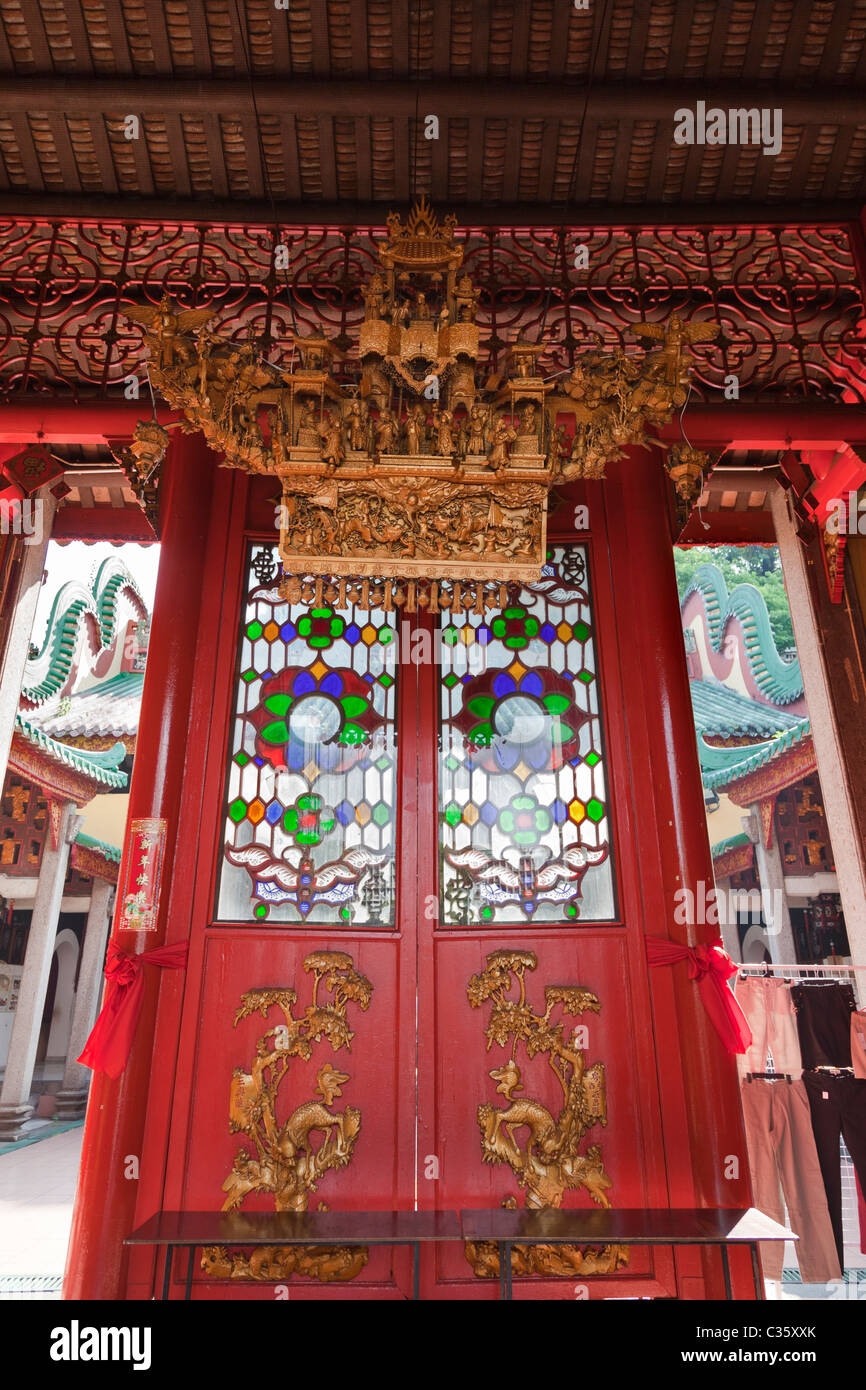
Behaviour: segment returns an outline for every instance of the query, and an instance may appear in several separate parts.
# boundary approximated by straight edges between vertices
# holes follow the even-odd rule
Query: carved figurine
[[[378,320],[382,318],[386,287],[384,279],[378,272],[374,272],[363,292],[363,296],[365,303],[365,320]]]
[[[269,420],[271,436],[271,449],[275,463],[278,468],[285,467],[288,457],[286,449],[286,438],[285,423],[281,409],[277,409],[269,414]]]
[[[713,340],[719,332],[719,325],[705,322],[688,323],[675,314],[665,324],[644,322],[633,324],[632,331],[642,337],[661,343],[661,349],[649,357],[648,362],[652,373],[670,385],[682,385],[684,372],[682,360],[682,350],[684,345],[696,342]]]
[[[315,417],[314,401],[305,397],[302,402],[298,422],[296,443],[302,443],[301,434],[306,434],[308,438],[312,435],[318,435],[318,423]]]
[[[479,402],[474,402],[468,418],[468,435],[466,447],[466,452],[471,455],[482,455],[486,453],[489,415],[487,408]]]
[[[520,421],[521,433],[529,435],[533,434],[537,436],[538,427],[537,416],[537,408],[534,403],[529,403],[522,410],[520,414]]]
[[[415,405],[409,410],[406,422],[406,447],[407,453],[414,456],[422,452],[422,445],[425,441],[426,429],[426,419],[421,405]]]
[[[475,289],[468,275],[463,274],[457,282],[455,300],[459,320],[465,322],[475,322],[477,306],[480,295]]]
[[[322,442],[322,458],[329,466],[329,471],[334,471],[342,462],[345,456],[343,447],[341,423],[331,411],[326,411],[323,419],[318,428],[318,432]]]
[[[440,410],[438,406],[434,406],[433,415],[433,423],[437,441],[436,451],[438,455],[450,457],[455,452],[455,444],[453,426],[454,418],[452,412],[446,409]]]
[[[382,454],[394,452],[394,447],[397,441],[398,429],[398,424],[392,413],[388,407],[384,407],[380,412],[375,428],[375,438],[377,453]]]
[[[344,424],[346,440],[349,449],[356,451],[362,451],[368,448],[369,424],[368,410],[365,403],[355,399],[349,405]]]
[[[506,467],[509,459],[508,446],[516,440],[518,434],[506,421],[504,416],[500,416],[497,421],[491,437],[491,447],[489,457],[489,462],[494,469],[500,469]]]
[[[567,439],[564,425],[560,424],[554,426],[550,434],[548,458],[549,465],[555,476],[560,471],[561,463],[567,451]]]

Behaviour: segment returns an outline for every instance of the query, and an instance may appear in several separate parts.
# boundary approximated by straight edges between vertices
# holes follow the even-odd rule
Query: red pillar
[[[657,920],[646,920],[646,932],[693,946],[719,937],[719,926],[676,922],[677,890],[684,887],[695,893],[701,880],[708,895],[713,886],[712,860],[707,829],[668,516],[667,481],[657,453],[631,447],[625,459],[608,467],[608,481],[604,485],[612,564],[620,570],[619,593],[627,592],[634,611],[635,652],[622,654],[644,699],[630,701],[628,721],[640,720],[652,771],[652,785],[641,800],[652,803],[656,822],[655,833],[644,838],[643,845],[656,847],[658,865],[645,864],[646,879],[660,879],[662,911]],[[659,1056],[659,1070],[676,1069],[682,1076],[695,1205],[748,1209],[752,1200],[735,1062],[715,1032],[684,963],[650,969],[649,982],[658,1029],[673,992],[681,1054],[678,1058]],[[730,1263],[735,1274],[735,1297],[753,1297],[748,1257],[733,1251]],[[724,1297],[717,1255],[703,1260],[707,1297]],[[727,1156],[737,1157],[739,1177],[726,1177]],[[669,1171],[684,1161],[685,1155],[669,1154]],[[623,588],[623,571],[628,573],[629,583]],[[672,1205],[687,1204],[673,1196]]]
[[[152,816],[168,821],[158,930],[144,934],[114,929],[113,938],[125,951],[136,952],[163,944],[179,814],[193,679],[196,634],[200,627],[210,507],[216,462],[200,435],[173,435],[161,482],[161,553],[127,822]],[[65,1299],[121,1300],[125,1295],[127,1250],[121,1242],[133,1227],[138,1182],[125,1175],[130,1155],[140,1159],[149,1088],[160,972],[147,966],[146,994],[130,1059],[125,1072],[115,1081],[97,1072],[91,1086],[64,1286]],[[120,877],[123,882],[128,837]]]

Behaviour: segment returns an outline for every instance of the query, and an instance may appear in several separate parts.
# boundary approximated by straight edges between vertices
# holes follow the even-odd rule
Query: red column
[[[640,738],[646,740],[652,785],[645,788],[641,799],[652,808],[656,833],[639,832],[645,852],[658,855],[658,864],[645,863],[646,932],[693,946],[719,937],[719,926],[677,924],[675,891],[683,887],[695,892],[701,880],[708,894],[713,886],[712,862],[706,821],[668,516],[667,481],[657,453],[633,447],[624,460],[608,467],[608,481],[604,484],[612,563],[620,572],[616,590],[633,606],[634,654],[623,653],[644,699],[630,701],[628,723],[641,720]],[[658,1038],[673,994],[681,1056],[658,1055],[659,1071],[681,1073],[686,1113],[692,1188],[696,1205],[746,1209],[752,1202],[735,1064],[709,1020],[685,963],[650,969],[649,978]],[[703,1262],[707,1297],[725,1297],[716,1254]],[[748,1262],[732,1253],[736,1297],[752,1297]],[[672,1191],[685,1154],[671,1153],[667,1162]],[[726,1177],[726,1156],[737,1158],[739,1177]],[[687,1204],[673,1196],[672,1205]]]
[[[169,447],[161,484],[161,552],[127,823],[138,818],[165,818],[167,830],[158,930],[144,934],[114,929],[113,938],[124,951],[135,952],[161,945],[165,939],[166,909],[173,866],[193,680],[196,634],[200,626],[208,527],[216,461],[200,435],[175,434]],[[125,1175],[130,1155],[140,1160],[149,1087],[160,972],[145,966],[148,975],[144,1005],[126,1072],[114,1081],[101,1072],[93,1075],[64,1286],[65,1299],[114,1300],[124,1298],[127,1260],[123,1239],[132,1230],[138,1182]],[[125,870],[128,836],[120,880]]]

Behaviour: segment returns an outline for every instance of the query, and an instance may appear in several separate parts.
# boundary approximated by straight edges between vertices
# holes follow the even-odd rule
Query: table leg
[[[170,1282],[173,1254],[173,1246],[167,1245],[166,1250],[162,1294],[162,1301],[166,1301],[169,1299],[170,1287]]]
[[[506,1289],[506,1296],[507,1300],[512,1300],[512,1279],[511,1256],[511,1243],[506,1241],[505,1246]]]
[[[413,1246],[413,1301],[419,1301],[420,1297],[420,1246],[419,1242],[415,1242]]]
[[[756,1299],[760,1301],[765,1301],[766,1296],[762,1281],[758,1255],[758,1248],[757,1243],[753,1242],[749,1245],[751,1257]]]
[[[723,1241],[721,1248],[725,1288],[726,1292],[725,1295],[726,1301],[732,1301],[732,1291],[730,1271],[729,1260],[727,1245]]]
[[[195,1246],[190,1246],[189,1253],[189,1258],[185,1288],[184,1301],[190,1301],[195,1250]]]

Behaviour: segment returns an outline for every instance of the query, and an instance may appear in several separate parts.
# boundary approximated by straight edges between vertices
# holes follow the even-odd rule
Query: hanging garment
[[[855,1183],[857,1194],[859,1227],[860,1235],[860,1247],[861,1253],[866,1253],[866,1199],[864,1196],[863,1186],[860,1181],[855,1172]]]
[[[783,1225],[785,1204],[788,1209],[792,1231],[800,1237],[795,1248],[803,1282],[821,1283],[842,1277],[811,1122],[809,1104],[803,1083],[759,1080],[742,1082],[741,1093],[755,1207]],[[784,1249],[783,1242],[762,1242],[761,1253],[765,1279],[781,1280]]]
[[[861,1079],[866,1079],[866,1011],[855,1011],[851,1015],[851,1059],[855,1076]]]
[[[753,1034],[753,1042],[740,1065],[742,1072],[763,1072],[766,1068],[768,1050],[772,1055],[775,1071],[799,1078],[802,1066],[795,1014],[789,985],[782,980],[753,976],[736,979],[735,994]]]
[[[791,987],[791,996],[795,1010],[803,1069],[810,1070],[820,1066],[850,1067],[852,1063],[851,1054],[851,1013],[856,1009],[852,985],[835,982],[800,984]]]
[[[803,1078],[811,1110],[812,1126],[840,1264],[844,1266],[840,1150],[840,1135],[844,1139],[862,1186],[866,1183],[866,1081],[850,1075],[835,1075],[825,1072],[806,1072]]]

